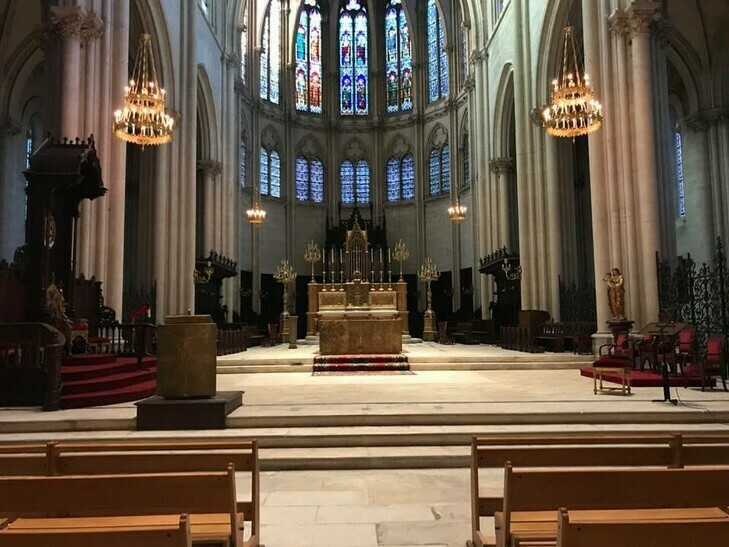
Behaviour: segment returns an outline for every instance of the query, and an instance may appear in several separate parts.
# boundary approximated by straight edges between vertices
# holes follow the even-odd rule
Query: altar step
[[[470,464],[470,442],[472,435],[509,434],[567,435],[608,430],[595,425],[557,426],[510,426],[429,428],[425,427],[351,428],[290,428],[268,429],[229,429],[221,431],[132,432],[128,431],[72,432],[54,434],[53,439],[58,441],[69,440],[117,441],[154,439],[160,440],[207,439],[257,439],[260,447],[261,471],[304,470],[454,468],[467,468]],[[729,427],[721,424],[672,424],[660,425],[620,424],[609,428],[610,433],[651,433],[681,431],[709,433],[728,433]],[[22,436],[24,442],[49,440],[48,435],[36,433]],[[16,441],[16,435],[3,436],[6,442]]]

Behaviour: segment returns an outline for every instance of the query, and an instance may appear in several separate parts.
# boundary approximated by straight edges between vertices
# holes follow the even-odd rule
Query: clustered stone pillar
[[[0,179],[0,260],[5,259],[12,262],[14,250],[23,244],[23,238],[24,230],[18,231],[17,227],[23,225],[22,218],[23,209],[18,208],[19,199],[18,192],[23,193],[25,187],[20,179],[9,174],[18,172],[18,156],[15,152],[21,146],[19,137],[21,132],[20,126],[12,119],[6,117],[0,121],[0,171],[6,175]]]
[[[203,178],[204,209],[203,220],[203,248],[202,252],[206,256],[211,249],[223,253],[219,243],[221,240],[221,235],[219,232],[219,222],[221,215],[220,204],[216,197],[220,195],[218,189],[219,185],[217,180],[222,170],[222,163],[210,160],[202,160],[198,162],[198,169],[202,172]]]
[[[515,163],[513,158],[499,158],[491,160],[490,165],[491,171],[497,175],[498,211],[498,235],[496,247],[506,247],[510,252],[514,251],[510,235],[511,230],[510,227],[511,220],[510,215],[510,199],[509,199],[511,175],[514,171],[514,167]]]

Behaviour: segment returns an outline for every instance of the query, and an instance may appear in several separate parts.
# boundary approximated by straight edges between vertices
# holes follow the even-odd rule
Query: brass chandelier
[[[158,81],[151,49],[151,35],[143,34],[141,39],[129,85],[124,87],[124,107],[114,113],[113,131],[116,136],[125,141],[142,146],[164,144],[170,142],[175,121],[165,108],[165,90],[161,88]]]
[[[465,219],[467,212],[467,207],[460,204],[460,199],[456,197],[456,202],[448,208],[448,213],[451,221],[457,224],[461,222]]]
[[[553,80],[552,102],[542,111],[543,125],[549,135],[557,137],[573,138],[591,133],[601,128],[603,120],[603,105],[596,99],[588,74],[581,74],[573,30],[571,26],[565,27],[563,62],[561,80]]]
[[[258,226],[262,224],[265,220],[266,216],[266,211],[261,208],[259,202],[255,201],[250,209],[247,210],[246,213],[248,221],[254,226]]]

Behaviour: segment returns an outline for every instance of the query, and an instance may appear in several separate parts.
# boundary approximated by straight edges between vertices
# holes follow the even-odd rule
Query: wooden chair
[[[21,519],[0,530],[0,547],[172,547],[192,547],[189,517],[183,514],[179,518],[179,524],[164,524],[165,519],[154,518],[155,524],[135,524],[127,518],[108,518],[94,526],[88,526],[89,520],[67,519],[63,526],[58,528],[39,528],[34,526],[42,523]]]
[[[724,335],[715,334],[710,336],[707,342],[707,351],[698,359],[696,364],[688,365],[684,366],[684,373],[689,376],[694,376],[698,375],[701,379],[702,391],[706,390],[705,389],[707,379],[716,376],[721,378],[724,390],[727,391],[727,387],[726,378],[727,374],[726,351],[726,339]]]
[[[239,547],[244,545],[241,525],[243,516],[238,513],[236,503],[235,469],[230,464],[226,472],[145,474],[137,475],[99,475],[59,477],[0,477],[0,515],[12,519],[27,519],[26,527],[35,529],[57,528],[69,523],[68,518],[85,519],[83,525],[93,527],[100,523],[99,517],[135,517],[128,520],[142,523],[148,515],[171,515],[189,512],[193,540]],[[73,526],[79,526],[79,521],[74,521]]]
[[[703,518],[671,518],[662,510],[645,512],[641,520],[617,520],[620,516],[606,512],[605,518],[614,520],[604,520],[592,521],[581,519],[571,511],[562,508],[559,513],[557,532],[557,547],[613,547],[617,545],[624,547],[644,547],[649,546],[672,547],[720,547],[726,545],[729,534],[729,515],[721,516],[722,511],[716,507],[716,517],[707,516]]]
[[[280,343],[279,330],[279,325],[276,323],[269,323],[267,326],[267,330],[268,334],[266,339],[261,343],[261,346],[268,347],[274,346]]]

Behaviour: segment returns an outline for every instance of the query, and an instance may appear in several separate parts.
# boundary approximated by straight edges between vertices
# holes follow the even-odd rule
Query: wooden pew
[[[593,513],[592,517],[583,517],[563,508],[559,514],[557,537],[557,547],[614,547],[618,544],[622,547],[642,547],[649,546],[672,547],[722,547],[727,544],[729,536],[729,519],[726,514],[722,516],[699,518],[668,518],[661,510],[649,512],[641,516],[643,520],[617,520],[618,515],[612,515],[611,520],[606,521],[584,520],[597,517]]]
[[[193,541],[238,547],[243,546],[242,517],[237,510],[234,465],[229,465],[226,472],[143,474],[36,477],[0,477],[0,515],[12,519],[44,519],[35,523],[44,528],[61,526],[66,518],[90,518],[89,524],[93,526],[95,517],[135,517],[135,521],[147,516],[189,513]],[[58,519],[52,526],[47,519]],[[27,526],[32,527],[33,523],[29,521]]]
[[[494,545],[496,541],[494,537],[484,534],[481,530],[480,518],[492,516],[502,508],[503,496],[481,496],[479,490],[479,468],[502,468],[508,460],[516,467],[642,467],[652,466],[678,468],[688,465],[721,465],[729,462],[729,434],[723,433],[634,433],[626,434],[580,433],[561,435],[537,434],[494,435],[486,437],[473,437],[471,452],[471,486],[472,542],[475,547]]]
[[[35,476],[44,476],[49,474],[49,461],[48,446],[45,444],[34,443],[32,444],[0,444],[0,476],[24,475]]]
[[[246,521],[251,521],[251,535],[245,545],[254,547],[260,544],[260,479],[257,441],[227,440],[223,441],[187,441],[75,442],[49,443],[49,467],[51,475],[98,475],[187,472],[224,471],[231,463],[237,472],[251,472],[251,500],[237,502],[237,512],[243,514]],[[196,527],[193,520],[193,533]]]
[[[28,521],[23,522],[19,521],[0,531],[0,547],[172,547],[191,547],[190,523],[187,515],[181,515],[175,519],[179,522],[174,524],[175,517],[157,518],[155,524],[133,525],[126,517],[122,523],[119,518],[96,519],[96,526],[88,526],[89,519],[64,519],[66,526],[54,528],[49,521],[50,528],[24,526]],[[77,527],[70,521],[78,521]]]
[[[724,507],[729,506],[729,468],[649,469],[627,469],[605,470],[584,469],[570,470],[514,470],[508,462],[505,467],[503,511],[495,514],[497,545],[504,546],[517,542],[555,543],[557,535],[557,520],[559,507],[568,507],[572,510],[663,509],[703,508]]]

